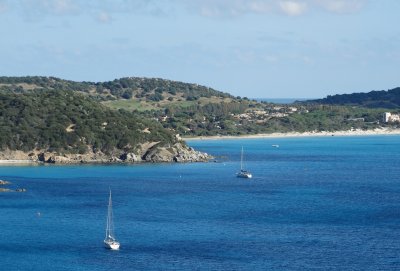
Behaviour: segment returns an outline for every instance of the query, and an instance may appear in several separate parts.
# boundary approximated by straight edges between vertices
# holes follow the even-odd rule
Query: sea
[[[312,100],[315,98],[251,98],[259,102],[266,102],[278,104],[291,104],[296,102],[297,101],[301,101]]]
[[[207,163],[120,165],[40,165],[34,166],[0,165],[0,179],[11,181],[10,188],[26,188],[26,192],[0,193],[0,270],[92,270],[338,270],[400,270],[400,136],[324,137],[203,140],[188,141],[190,146],[213,155],[216,159]],[[112,189],[115,232],[121,246],[119,251],[106,250],[103,245],[105,230],[109,189]],[[244,147],[244,167],[253,173],[253,179],[236,178],[235,174],[240,168],[240,151]]]

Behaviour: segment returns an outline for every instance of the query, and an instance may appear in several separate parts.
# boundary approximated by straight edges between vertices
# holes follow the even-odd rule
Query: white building
[[[396,114],[393,114],[389,112],[385,112],[383,115],[383,120],[385,123],[394,122],[400,122],[400,115]]]

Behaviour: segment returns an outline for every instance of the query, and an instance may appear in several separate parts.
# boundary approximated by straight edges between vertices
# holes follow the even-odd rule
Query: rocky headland
[[[112,153],[106,154],[100,151],[95,152],[91,151],[83,154],[76,154],[52,152],[44,150],[36,150],[28,152],[7,150],[0,153],[0,163],[38,163],[61,164],[94,163],[145,163],[143,162],[157,163],[166,162],[164,163],[175,162],[183,163],[188,162],[206,162],[213,158],[210,154],[197,151],[181,142],[176,143],[172,145],[161,145],[160,142],[146,142],[148,143],[141,144],[138,150],[132,152],[126,151],[116,150]]]

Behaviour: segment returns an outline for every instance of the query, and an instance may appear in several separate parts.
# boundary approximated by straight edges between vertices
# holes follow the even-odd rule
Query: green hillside
[[[156,78],[128,77],[106,82],[77,82],[51,77],[29,76],[25,77],[0,77],[0,89],[16,92],[24,92],[35,89],[44,89],[65,90],[78,91],[86,93],[98,99],[103,100],[129,99],[133,98],[145,101],[159,101],[166,100],[171,97],[178,99],[191,100],[196,100],[202,97],[216,97],[227,98],[232,97],[231,95],[200,85]]]
[[[7,117],[2,119],[3,133],[7,139],[1,141],[2,147],[30,149],[32,146],[83,152],[88,145],[108,152],[115,148],[134,148],[140,142],[152,140],[169,142],[174,140],[172,135],[179,134],[183,136],[241,135],[280,132],[331,131],[357,129],[371,129],[395,126],[396,123],[381,123],[382,115],[386,110],[395,113],[400,111],[387,108],[398,108],[400,89],[366,93],[329,96],[323,99],[294,104],[275,104],[256,101],[230,95],[204,86],[162,79],[133,77],[117,79],[109,82],[76,82],[50,77],[0,77],[0,92],[7,98],[2,99],[2,114]],[[16,112],[20,119],[16,121],[11,112]],[[152,134],[145,133],[146,127],[151,127]],[[26,105],[33,113],[23,111]],[[101,127],[101,123],[107,123],[106,127]],[[30,132],[34,135],[33,139],[29,137]],[[69,126],[73,131],[65,131]]]
[[[89,97],[78,92],[62,90],[34,89],[26,92],[18,93],[7,91],[0,91],[0,149],[30,151],[36,149],[66,153],[84,153],[88,151],[101,151],[105,153],[111,153],[115,150],[123,150],[127,151],[134,150],[142,142],[155,142],[172,143],[176,141],[174,135],[162,127],[159,123],[141,118],[127,111],[118,111],[107,108]]]

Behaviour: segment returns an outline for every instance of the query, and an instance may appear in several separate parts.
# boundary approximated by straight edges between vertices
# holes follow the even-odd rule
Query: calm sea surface
[[[191,146],[215,155],[218,161],[209,163],[113,166],[90,165],[78,166],[0,166],[0,179],[12,181],[12,188],[23,187],[27,189],[27,193],[0,193],[0,270],[400,270],[400,136],[373,136],[367,137],[333,137],[191,141]],[[103,248],[109,186],[113,190],[114,219],[117,237],[121,243],[121,251],[110,251]],[[239,165],[241,145],[245,151],[245,165],[255,175],[252,180],[235,178]],[[271,144],[280,144],[278,149]]]

